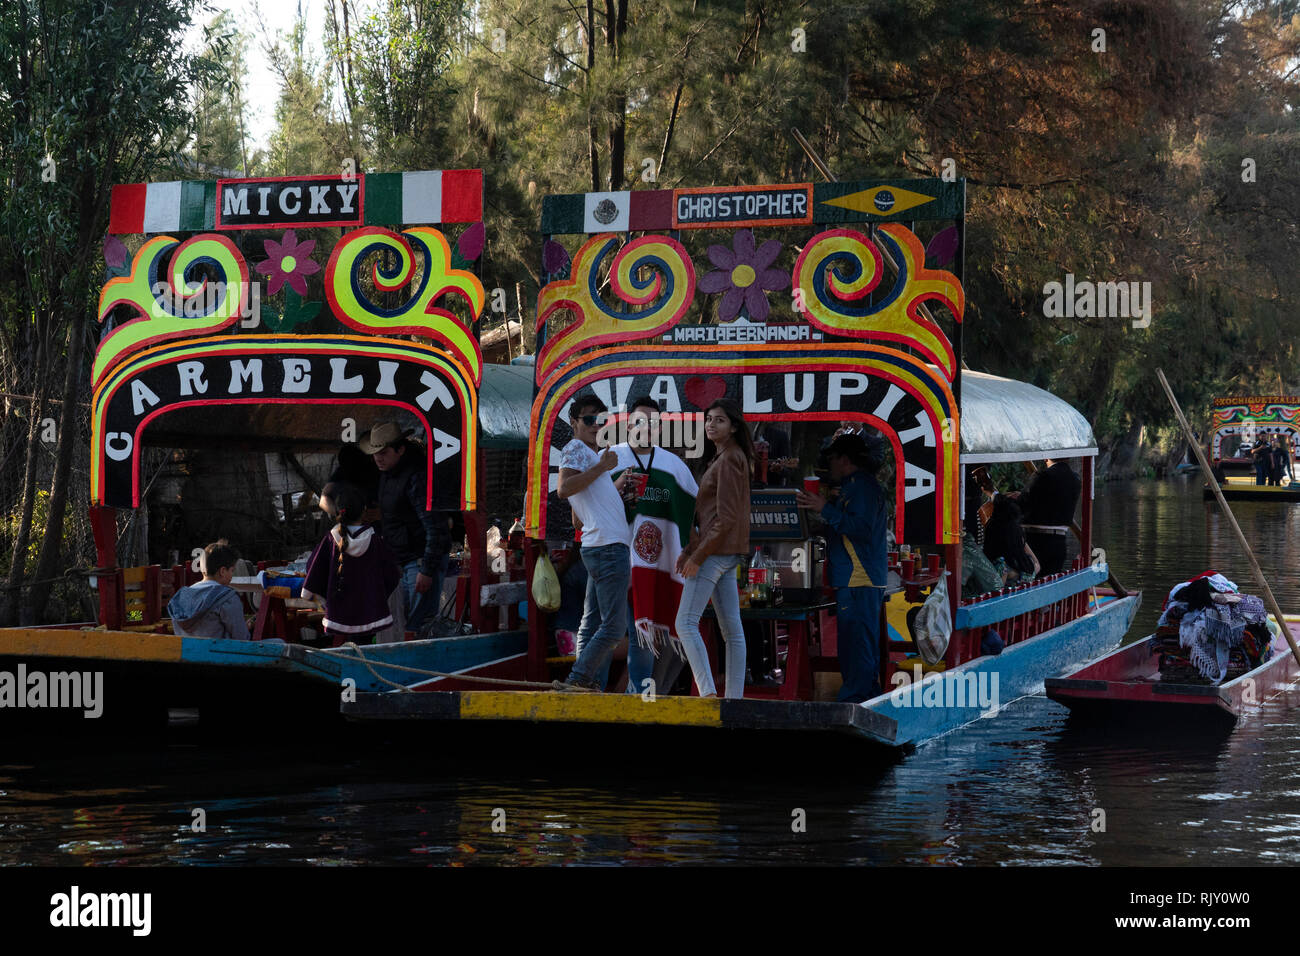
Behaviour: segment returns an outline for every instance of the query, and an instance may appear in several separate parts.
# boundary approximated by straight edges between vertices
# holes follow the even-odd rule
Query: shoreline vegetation
[[[1287,393],[1300,331],[1300,231],[1300,111],[1300,19],[1280,0],[1211,5],[1155,0],[1053,4],[975,0],[960,4],[876,3],[702,4],[695,0],[620,0],[584,5],[489,0],[476,4],[322,0],[284,32],[185,0],[103,5],[92,0],[55,0],[0,8],[0,166],[8,176],[0,207],[0,625],[83,618],[85,569],[94,563],[88,514],[90,362],[105,328],[95,321],[100,287],[129,267],[139,237],[112,235],[108,214],[113,185],[316,174],[482,169],[485,212],[474,246],[489,299],[482,331],[506,330],[510,356],[532,349],[536,296],[556,253],[539,232],[544,195],[825,181],[792,132],[794,128],[841,181],[939,178],[966,183],[962,355],[968,367],[1041,385],[1082,411],[1103,446],[1099,478],[1165,474],[1184,457],[1152,368],[1161,367],[1204,432],[1215,395]],[[260,297],[264,329],[333,332],[320,268]],[[147,514],[119,528],[124,566],[151,557]],[[921,234],[930,266],[950,268],[956,230]],[[141,467],[199,486],[164,449],[151,449]],[[236,502],[259,501],[267,476],[239,475]],[[271,113],[276,121],[266,143],[251,139],[249,117]],[[253,62],[270,64],[273,88],[251,83]],[[790,321],[793,305],[773,294],[772,321]],[[689,321],[713,325],[721,308],[706,302]],[[789,243],[773,265],[789,271],[799,250]],[[215,526],[230,501],[204,502]],[[221,536],[189,528],[196,545]]]

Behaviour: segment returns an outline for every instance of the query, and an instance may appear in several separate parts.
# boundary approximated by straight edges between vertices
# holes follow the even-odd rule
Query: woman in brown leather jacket
[[[750,476],[753,448],[750,432],[738,404],[722,398],[710,405],[705,414],[705,435],[716,445],[716,454],[701,479],[696,503],[695,524],[689,542],[677,560],[677,570],[685,579],[675,625],[701,697],[717,697],[706,649],[699,630],[699,620],[711,599],[718,625],[726,644],[725,697],[742,698],[746,663],[746,647],[740,613],[736,568],[748,552],[750,515]]]

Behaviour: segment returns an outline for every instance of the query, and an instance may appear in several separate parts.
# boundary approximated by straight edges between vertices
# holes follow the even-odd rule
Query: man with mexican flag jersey
[[[630,581],[632,613],[629,639],[652,651],[658,662],[655,668],[655,686],[666,692],[682,666],[681,644],[673,630],[684,581],[675,569],[677,558],[689,538],[699,486],[684,461],[672,452],[657,446],[660,407],[654,399],[642,396],[632,403],[628,424],[628,443],[613,447],[618,459],[616,474],[630,468],[648,475],[645,490],[633,503],[635,509],[631,529],[631,576]],[[630,692],[641,692],[644,688],[628,686]]]

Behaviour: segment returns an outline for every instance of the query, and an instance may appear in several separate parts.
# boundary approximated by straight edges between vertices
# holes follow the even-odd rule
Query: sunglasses
[[[579,417],[575,420],[579,421],[588,426],[594,426],[598,424],[602,416],[594,414]]]

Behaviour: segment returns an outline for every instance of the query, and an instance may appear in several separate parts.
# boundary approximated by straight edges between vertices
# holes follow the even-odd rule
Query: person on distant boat
[[[361,520],[366,507],[365,495],[356,487],[340,483],[335,486],[334,501],[338,522],[322,539],[309,559],[301,595],[308,600],[322,600],[325,606],[324,629],[335,647],[348,640],[361,644],[371,644],[376,633],[393,623],[387,600],[401,579],[398,562],[380,535]]]
[[[1040,562],[1026,540],[1021,521],[1021,509],[1010,496],[1000,494],[995,498],[993,512],[985,529],[984,553],[990,560],[996,562],[1000,559],[1005,562],[1007,582],[1016,581],[1028,581],[1040,573]]]
[[[1271,451],[1272,465],[1272,484],[1279,487],[1283,482],[1283,478],[1287,471],[1289,463],[1289,455],[1284,446],[1284,438],[1279,433],[1274,439]]]
[[[886,533],[888,518],[887,495],[873,474],[884,461],[883,442],[876,440],[869,445],[860,435],[840,435],[827,447],[831,478],[840,482],[840,497],[836,503],[800,490],[795,494],[798,506],[816,511],[835,534],[827,536],[828,581],[836,590],[838,650],[843,684],[837,699],[858,704],[881,694],[879,653],[881,608],[888,579]]]
[[[1081,492],[1081,481],[1066,459],[1047,459],[1047,468],[1034,474],[1024,492],[1013,493],[1007,496],[1016,501],[1023,514],[1023,528],[1027,544],[1041,564],[1041,574],[1055,574],[1064,570],[1071,525]]]
[[[1268,483],[1271,466],[1271,450],[1267,439],[1261,439],[1253,448],[1252,455],[1256,471],[1256,486],[1264,485]]]
[[[243,606],[238,594],[230,585],[239,556],[224,538],[206,546],[201,559],[203,580],[177,591],[168,604],[168,611],[175,633],[181,636],[249,640],[251,636],[243,614]]]

